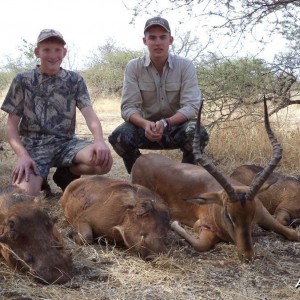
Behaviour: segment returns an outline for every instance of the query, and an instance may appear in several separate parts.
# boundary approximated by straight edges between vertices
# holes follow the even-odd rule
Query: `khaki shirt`
[[[155,121],[172,116],[177,112],[181,112],[188,120],[196,118],[199,109],[201,97],[201,92],[198,85],[196,70],[191,60],[177,55],[170,54],[164,68],[162,76],[157,72],[148,55],[131,60],[126,66],[123,87],[121,110],[122,118],[128,122],[131,115],[137,113],[148,120]]]

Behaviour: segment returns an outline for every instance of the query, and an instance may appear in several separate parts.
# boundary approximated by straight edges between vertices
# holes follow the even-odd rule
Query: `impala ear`
[[[258,194],[265,191],[266,190],[271,186],[278,180],[276,178],[276,181],[271,182],[269,181],[265,182],[260,188],[258,192]]]
[[[260,188],[257,193],[258,194],[266,190],[277,181],[277,180],[275,181],[271,181],[273,182],[269,181],[264,183]],[[247,193],[249,189],[249,186],[244,186],[245,185],[241,186],[234,186],[235,191],[238,193]]]
[[[195,203],[200,205],[205,204],[217,204],[221,206],[223,206],[223,203],[221,198],[220,193],[216,192],[213,192],[209,193],[205,193],[201,194],[198,196],[185,199],[188,202]]]

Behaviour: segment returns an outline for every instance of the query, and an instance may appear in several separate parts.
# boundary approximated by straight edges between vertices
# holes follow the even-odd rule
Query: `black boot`
[[[182,158],[182,163],[185,163],[194,164],[194,157],[193,153],[190,153],[184,152]]]
[[[53,181],[57,184],[55,185],[59,186],[63,192],[68,185],[70,183],[74,180],[80,178],[80,175],[76,175],[71,172],[69,168],[70,167],[60,167],[58,168],[57,168],[53,176]]]
[[[125,166],[128,173],[129,174],[131,174],[131,171],[134,164],[136,160],[136,159],[142,154],[138,151],[139,152],[134,155],[132,155],[125,157],[123,157],[123,161]]]
[[[41,187],[41,191],[43,191],[46,196],[50,196],[52,192],[51,193],[51,188],[49,184],[47,179],[43,179],[42,185]]]

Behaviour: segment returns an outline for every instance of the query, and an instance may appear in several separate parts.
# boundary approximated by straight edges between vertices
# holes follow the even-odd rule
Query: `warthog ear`
[[[4,228],[5,228],[3,224],[2,225],[3,220],[0,225],[0,242],[4,242],[3,238],[4,240]]]
[[[138,208],[137,206],[135,211],[137,216],[142,216],[148,213],[153,210],[153,206],[151,202],[149,201],[143,201],[139,207]]]
[[[0,213],[0,242],[3,242],[2,238],[3,240],[3,238],[5,227],[5,215]]]
[[[34,197],[33,202],[40,206],[43,210],[46,206],[47,208],[46,202],[47,204],[46,197],[42,191],[39,195]]]
[[[0,213],[0,227],[2,223],[3,225],[3,223],[5,219],[5,215]]]
[[[0,229],[0,243],[7,243],[7,236],[1,232],[1,227]],[[1,245],[0,247],[1,249]]]
[[[140,199],[138,202],[136,199],[132,198],[127,198],[129,199],[125,199],[126,208],[130,210],[131,212],[136,214],[138,216],[142,216],[148,213],[153,210],[153,205],[151,201],[144,200]]]
[[[14,220],[9,220],[5,223],[7,224],[1,224],[0,227],[0,242],[4,243],[8,243],[13,240],[16,240],[18,237],[18,233],[14,230],[15,224]]]
[[[197,196],[186,199],[184,199],[188,202],[194,203],[202,205],[203,204],[217,204],[223,206],[223,203],[221,199],[220,194],[219,192],[213,192],[211,193],[204,193]]]

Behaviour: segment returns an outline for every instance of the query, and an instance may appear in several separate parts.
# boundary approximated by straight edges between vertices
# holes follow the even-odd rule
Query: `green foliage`
[[[13,78],[15,74],[14,72],[6,72],[0,71],[0,97],[2,92],[2,91],[6,89],[9,85]]]
[[[207,118],[211,120],[210,126],[221,123],[233,118],[239,118],[243,116],[243,107],[248,106],[252,106],[258,103],[262,102],[262,95],[274,92],[274,85],[276,85],[276,77],[272,74],[270,69],[264,61],[253,58],[242,58],[230,60],[211,55],[204,60],[199,64],[197,69],[202,93],[206,104],[205,106]]]
[[[36,63],[36,59],[34,53],[34,45],[30,43],[23,39],[23,44],[18,48],[19,52],[19,56],[16,58],[6,57],[6,63],[1,67],[0,72],[0,95],[1,97],[6,88],[7,89],[15,75],[19,72],[35,67]]]
[[[129,60],[137,57],[143,54],[140,52],[133,51],[126,49],[122,49],[114,46],[114,44],[110,41],[103,46],[98,48],[99,53],[95,54],[92,59],[92,63],[90,67],[82,73],[85,79],[93,97],[112,95],[115,96],[120,96],[122,89],[124,73],[125,68]]]
[[[244,102],[246,101],[251,102],[254,95],[265,93],[270,78],[269,77],[270,71],[264,61],[256,59],[246,58],[242,58],[230,60],[219,58],[213,55],[209,57],[198,66],[198,72],[202,89],[207,98],[217,100],[223,98],[235,99]]]
[[[34,44],[28,42],[27,40],[23,39],[22,38],[23,43],[18,49],[23,55],[25,59],[29,62],[35,61],[35,56],[34,52],[35,46]]]
[[[18,48],[19,52],[19,56],[16,58],[6,57],[6,65],[5,63],[3,67],[2,65],[2,70],[7,72],[10,73],[15,74],[22,71],[34,68],[36,66],[37,60],[34,54],[34,50],[35,46],[24,39],[23,40],[23,44],[19,47]]]

